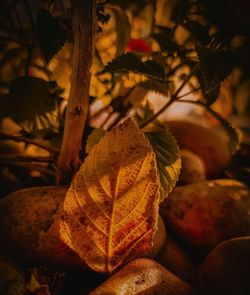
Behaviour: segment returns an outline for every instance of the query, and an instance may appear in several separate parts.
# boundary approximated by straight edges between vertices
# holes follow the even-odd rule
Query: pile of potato
[[[99,286],[88,288],[89,272],[83,265],[79,257],[60,240],[59,229],[59,223],[62,212],[62,203],[67,190],[67,187],[45,187],[20,190],[5,197],[0,202],[0,254],[10,257],[23,266],[39,265],[43,264],[58,268],[77,271],[86,275],[86,280],[82,279],[78,282],[79,294],[99,295],[154,295],[190,295],[194,294],[229,295],[250,295],[250,285],[248,281],[250,267],[250,196],[248,187],[239,181],[226,178],[223,172],[230,162],[230,154],[225,136],[207,128],[187,122],[168,122],[167,124],[176,138],[181,150],[182,170],[179,181],[171,194],[161,204],[157,231],[155,235],[152,250],[143,257],[133,261],[122,268],[108,278],[101,278]],[[66,294],[78,295],[77,291],[72,291]],[[15,294],[25,294],[20,292]]]

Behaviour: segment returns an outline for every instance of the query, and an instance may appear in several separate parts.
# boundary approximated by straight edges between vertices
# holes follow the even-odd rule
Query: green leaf
[[[135,117],[137,121],[139,126],[144,124],[144,122],[148,121],[148,119],[152,117],[154,114],[154,112],[152,104],[147,100],[145,105],[140,104],[135,108],[136,112]],[[150,131],[145,131],[148,132]]]
[[[116,52],[116,56],[121,55],[125,50],[127,46],[130,39],[131,29],[131,25],[129,21],[129,19],[125,11],[121,10],[119,7],[115,6],[111,6],[111,9],[115,17],[116,21],[116,31],[117,37],[116,41],[117,47]]]
[[[7,295],[22,295],[26,294],[25,282],[23,273],[13,264],[7,260],[1,257],[0,262],[0,294]]]
[[[181,162],[179,154],[179,149],[177,143],[175,139],[169,131],[166,126],[159,124],[156,127],[156,131],[151,132],[151,131],[145,133],[151,144],[155,153],[157,161],[161,184],[162,194],[162,200],[167,197],[167,196],[171,191],[176,184],[178,177],[180,173],[181,166]]]
[[[183,22],[184,27],[190,31],[191,35],[195,37],[201,44],[208,44],[210,40],[209,33],[209,28],[206,26],[202,24],[188,19]]]
[[[190,103],[198,105],[205,108],[215,119],[219,122],[226,132],[228,136],[229,140],[228,144],[229,148],[230,151],[232,155],[238,150],[240,143],[240,134],[237,128],[233,127],[231,123],[227,121],[216,112],[214,110],[210,108],[210,106],[202,102],[198,101],[187,101]],[[184,99],[183,102],[185,102]],[[177,101],[180,102],[182,101]]]
[[[169,91],[169,83],[172,83],[169,81],[163,82],[157,81],[150,79],[148,79],[148,80],[140,82],[140,83],[136,85],[145,89],[162,95],[167,96]]]
[[[164,80],[165,75],[164,73],[164,69],[156,62],[152,60],[148,60],[144,62],[140,60],[140,58],[135,54],[130,52],[121,55],[117,57],[107,64],[104,68],[99,74],[103,74],[107,72],[113,73],[132,72],[141,74],[160,81]]]
[[[203,94],[208,104],[210,105],[216,101],[219,95],[220,91],[220,83],[227,78],[227,77],[231,72],[233,68],[233,61],[231,53],[228,51],[222,50],[218,50],[214,51],[204,46],[197,46],[196,49],[199,60],[200,66],[197,76]]]
[[[228,145],[232,155],[238,150],[240,143],[240,135],[238,129],[234,128],[231,123],[227,121],[223,118],[216,112],[207,106],[205,104],[204,106],[209,113],[218,121],[227,133],[229,137],[229,141]]]
[[[96,128],[98,129],[94,129],[90,135],[88,137],[86,147],[86,153],[89,154],[92,149],[100,140],[105,134],[105,130],[104,130],[100,128]]]
[[[161,33],[154,33],[151,35],[154,40],[158,43],[162,51],[166,51],[168,53],[173,54],[178,51],[179,51],[178,44],[172,40],[170,36],[171,30],[161,30]]]
[[[41,9],[38,13],[37,21],[38,37],[43,54],[47,63],[49,63],[51,60],[62,48],[67,40],[69,39],[69,32],[63,22],[56,18],[51,15],[47,10]]]
[[[30,77],[21,77],[14,79],[11,83],[9,91],[9,100],[11,108],[10,111],[11,117],[18,123],[28,132],[30,132],[43,129],[50,128],[56,124],[58,119],[58,106],[57,101],[58,97],[57,93],[54,92],[56,88],[54,83],[48,82],[40,78]]]

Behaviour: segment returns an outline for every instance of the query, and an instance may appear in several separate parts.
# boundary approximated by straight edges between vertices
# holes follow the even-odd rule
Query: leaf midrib
[[[110,273],[112,270],[111,266],[110,268],[111,262],[110,264],[111,259],[112,245],[112,238],[113,226],[113,222],[115,207],[115,203],[117,195],[118,186],[120,174],[120,171],[122,166],[124,155],[124,148],[122,148],[121,158],[120,159],[120,163],[118,169],[116,180],[115,189],[113,198],[112,209],[111,215],[109,232],[108,239],[108,248],[107,263],[106,267],[108,272]],[[107,140],[106,142],[106,151],[107,149]]]

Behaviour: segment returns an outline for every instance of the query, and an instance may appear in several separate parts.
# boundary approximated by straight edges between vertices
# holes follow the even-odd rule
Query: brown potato
[[[29,264],[35,264],[39,263],[61,267],[81,269],[85,266],[81,258],[62,242],[60,238],[60,219],[62,212],[62,204],[67,191],[67,187],[51,186],[47,187],[32,188],[20,190],[5,197],[0,202],[0,251],[14,258],[15,260]],[[158,228],[154,236],[152,250],[148,253],[143,255],[147,257],[155,257],[163,246],[166,238],[165,225],[160,217],[158,223]]]
[[[219,243],[230,238],[242,236],[250,235],[250,217],[249,213],[250,207],[250,197],[249,192],[245,185],[238,181],[227,179],[206,181],[175,188],[166,200],[161,204],[161,215],[164,220],[174,232],[178,236],[189,245],[201,252],[206,252],[210,250]]]
[[[152,258],[156,257],[159,252],[160,252],[164,245],[166,240],[166,230],[165,225],[160,215],[158,221],[157,229],[154,236],[152,243],[152,247],[150,251],[145,255],[143,256],[147,257]]]
[[[206,167],[207,175],[210,178],[214,178],[218,176],[228,165],[230,160],[230,152],[225,137],[218,134],[212,129],[203,127],[197,124],[185,121],[167,121],[166,124],[176,139],[180,148],[189,150],[198,155],[204,162]]]
[[[186,295],[197,294],[195,290],[189,285],[180,280],[180,279],[163,267],[153,260],[144,258],[143,258],[132,261],[123,268],[117,272],[113,275],[107,280],[93,291],[88,294],[91,295],[158,295]]]
[[[249,295],[250,293],[249,270],[250,272],[250,237],[244,237],[240,238],[237,238],[226,241],[218,245],[211,251],[201,267],[199,272],[200,282],[202,288],[206,294],[220,295],[224,294],[231,295]]]
[[[176,242],[168,235],[166,241],[162,250],[156,258],[156,261],[187,283],[194,283],[196,280],[196,268],[191,260],[184,252]]]
[[[60,240],[59,229],[59,225],[60,215],[62,211],[62,202],[65,196],[67,189],[66,187],[52,187],[31,188],[20,190],[5,197],[0,202],[0,251],[12,257],[16,260],[29,264],[35,264],[40,263],[63,267],[81,267],[83,263],[81,262],[79,257]]]
[[[188,184],[203,181],[206,179],[206,170],[205,165],[203,161],[199,156],[188,150],[182,149],[181,148],[180,153],[180,154],[182,166],[181,172],[179,178],[178,184],[183,184],[181,185]]]

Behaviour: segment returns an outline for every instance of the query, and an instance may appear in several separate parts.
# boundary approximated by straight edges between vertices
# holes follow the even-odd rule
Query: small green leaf
[[[169,91],[169,83],[172,83],[169,81],[163,82],[152,80],[154,79],[148,79],[148,80],[140,82],[140,83],[136,85],[145,89],[162,95],[167,96]]]
[[[154,112],[152,104],[147,100],[145,105],[144,106],[141,104],[136,107],[136,118],[138,122],[139,125],[143,125],[144,123],[145,122],[154,115]]]
[[[208,44],[210,40],[209,33],[209,28],[206,26],[198,22],[193,21],[188,19],[183,24],[190,32],[192,36],[193,36],[202,44]]]
[[[151,35],[154,40],[158,43],[162,51],[166,51],[168,53],[172,54],[178,51],[179,51],[178,44],[171,39],[171,29],[166,28],[162,29],[161,27],[160,33],[154,33]]]
[[[54,84],[44,80],[40,78],[30,77],[20,77],[12,80],[9,90],[9,99],[11,108],[10,111],[11,117],[18,123],[28,132],[44,129],[50,128],[56,124],[58,119],[58,105],[57,103],[58,95],[54,92],[55,88]]]
[[[223,127],[227,134],[229,139],[228,145],[229,147],[229,149],[232,155],[238,150],[240,143],[240,134],[237,128],[233,127],[231,123],[227,121],[223,118],[216,112],[210,108],[210,106],[202,102],[198,101],[187,101],[190,103],[198,105],[205,108],[221,125]]]
[[[100,140],[105,134],[105,130],[104,130],[100,128],[96,128],[98,129],[94,129],[90,135],[88,137],[86,147],[86,153],[89,154],[92,149]]]
[[[124,53],[130,39],[131,27],[131,23],[130,25],[129,19],[125,11],[124,11],[120,8],[117,6],[111,6],[111,9],[115,17],[116,21],[116,27],[115,25],[117,37],[116,43],[117,45],[116,56],[117,56],[123,53]]]
[[[204,46],[197,46],[196,49],[199,60],[200,66],[197,76],[203,94],[208,104],[210,105],[215,102],[219,95],[220,91],[220,83],[226,79],[231,72],[233,68],[233,63],[232,54],[228,51],[222,50],[218,50],[214,51]]]
[[[206,109],[221,125],[227,133],[229,137],[229,143],[228,143],[230,151],[232,155],[238,150],[240,143],[240,135],[238,129],[234,128],[231,123],[227,121],[223,118],[216,112],[210,108],[208,106],[204,105]]]
[[[107,72],[113,73],[132,72],[141,74],[152,78],[153,79],[160,80],[160,81],[164,80],[165,75],[164,73],[164,69],[156,62],[152,60],[148,60],[144,62],[140,60],[140,58],[135,54],[130,52],[121,55],[117,57],[107,64],[104,68],[99,74],[103,74]]]
[[[47,10],[41,9],[38,14],[37,21],[38,37],[42,51],[44,55],[46,61],[48,64],[51,60],[62,48],[67,40],[69,39],[69,32],[67,29],[59,19],[52,16]]]
[[[178,177],[180,173],[181,166],[181,162],[179,154],[179,149],[177,143],[175,139],[169,131],[166,126],[159,124],[156,127],[156,131],[151,132],[151,131],[145,133],[151,144],[155,153],[157,161],[161,184],[162,192],[162,200],[167,197],[167,196],[171,191],[176,184]]]

